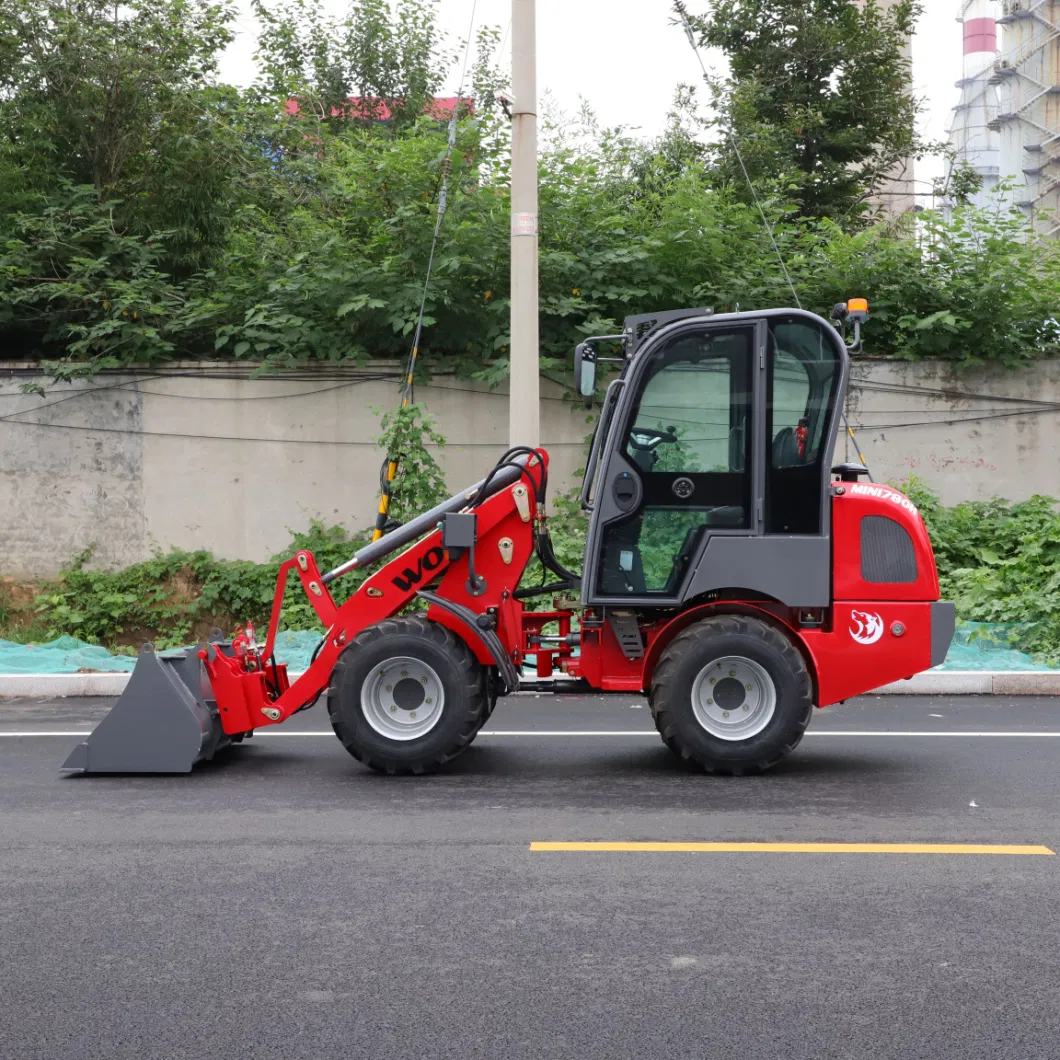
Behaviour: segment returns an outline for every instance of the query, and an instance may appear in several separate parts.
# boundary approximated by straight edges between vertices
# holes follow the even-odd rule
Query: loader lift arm
[[[534,524],[541,494],[547,481],[547,456],[541,451],[521,454],[525,463],[502,462],[486,479],[359,551],[349,562],[322,575],[311,552],[303,549],[280,567],[262,659],[271,658],[279,625],[288,574],[296,571],[308,599],[326,631],[323,645],[307,670],[288,688],[284,666],[279,667],[283,688],[278,696],[259,674],[245,672],[240,655],[229,656],[205,648],[199,655],[217,692],[224,732],[237,733],[281,722],[318,697],[327,686],[339,654],[362,629],[398,614],[426,588],[441,580],[444,600],[480,613],[496,613],[514,593],[535,546]],[[447,514],[471,508],[478,522],[478,575],[486,581],[484,591],[476,596],[467,589],[469,554],[453,561],[443,545],[441,524]],[[373,573],[343,605],[336,605],[329,584],[354,569],[360,569],[396,551],[409,541],[415,542]],[[484,665],[498,665],[505,670],[505,689],[513,691],[518,682],[510,657],[499,665],[486,641],[479,636],[476,654]],[[464,636],[465,621],[445,605],[432,601],[428,617]]]
[[[64,772],[189,772],[197,762],[210,759],[218,750],[262,727],[278,724],[316,700],[327,687],[340,654],[361,630],[400,613],[419,593],[440,582],[444,600],[490,614],[495,628],[502,605],[516,605],[513,595],[533,550],[547,482],[547,453],[530,449],[506,455],[485,479],[364,548],[335,570],[322,574],[311,551],[302,550],[280,565],[265,643],[259,650],[243,633],[230,642],[203,644],[189,652],[158,654],[146,644],[126,692],[89,738],[74,749],[62,767]],[[290,684],[286,664],[273,661],[286,589],[292,570],[326,632],[309,669]],[[478,574],[485,579],[485,591],[474,597],[466,589],[469,556],[452,560],[442,545],[442,523],[447,513],[475,512],[478,536]],[[504,690],[513,691],[518,681],[512,656],[496,661],[497,634],[473,637],[480,664],[504,670]],[[344,604],[337,604],[328,586],[342,575],[396,554],[370,576]],[[430,619],[468,638],[462,619],[428,598]]]

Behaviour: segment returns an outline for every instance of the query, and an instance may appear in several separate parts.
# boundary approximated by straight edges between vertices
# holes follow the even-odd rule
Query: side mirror
[[[832,313],[832,319],[837,322],[841,330],[848,349],[853,353],[860,353],[862,349],[861,328],[863,323],[870,319],[869,306],[868,301],[863,298],[853,298],[844,303],[839,303],[834,306]],[[849,322],[854,324],[854,336],[853,341],[846,340],[846,326]]]
[[[574,362],[575,385],[578,392],[582,397],[586,408],[591,408],[596,387],[596,370],[597,356],[594,348],[590,343],[586,342],[578,345],[575,350]]]

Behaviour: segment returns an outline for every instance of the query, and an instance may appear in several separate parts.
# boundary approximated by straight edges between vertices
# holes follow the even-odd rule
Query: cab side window
[[[823,451],[828,437],[835,391],[839,380],[839,361],[831,339],[818,325],[800,318],[786,320],[781,318],[770,321],[768,346],[766,499],[765,504],[765,532],[776,534],[819,534],[822,529],[822,463],[832,455]]]
[[[598,585],[606,595],[676,595],[707,529],[726,532],[746,531],[751,525],[751,467],[754,328],[743,325],[726,329],[718,327],[677,337],[654,353],[641,383],[642,393],[624,434],[623,453],[639,472],[644,495],[640,509],[604,530]]]
[[[751,333],[688,337],[657,354],[626,440],[626,455],[645,472],[743,473],[747,466],[751,393],[749,373]]]

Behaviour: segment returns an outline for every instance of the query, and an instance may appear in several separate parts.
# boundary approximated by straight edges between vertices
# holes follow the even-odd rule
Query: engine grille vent
[[[910,584],[916,582],[918,577],[917,561],[913,542],[906,529],[893,519],[883,516],[863,516],[860,526],[861,576],[864,582],[882,584]]]

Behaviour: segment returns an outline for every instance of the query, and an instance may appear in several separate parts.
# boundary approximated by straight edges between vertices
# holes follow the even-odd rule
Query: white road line
[[[1033,731],[1019,732],[983,731],[874,731],[819,730],[807,732],[806,737],[828,736],[837,737],[1035,737],[1060,737],[1060,731]],[[625,731],[608,730],[590,731],[567,731],[561,730],[539,731],[491,731],[483,730],[477,735],[485,736],[552,737],[575,736],[587,737],[610,736],[635,737],[658,736],[658,732],[645,730]],[[270,735],[280,736],[284,733],[274,733]]]
[[[806,733],[807,737],[823,736],[857,738],[924,737],[990,738],[1017,738],[1060,737],[1059,731],[861,731],[820,730]],[[487,737],[659,737],[655,731],[641,730],[483,730],[477,735]],[[0,738],[75,737],[86,737],[92,734],[90,730],[80,731],[13,730],[0,732]],[[255,738],[315,737],[334,737],[334,733],[327,731],[269,731],[256,733]]]
[[[846,737],[993,737],[1060,737],[1060,731],[889,731],[856,731],[820,730],[806,733],[807,737],[825,736]]]
[[[41,737],[59,736],[60,737],[87,737],[91,732],[73,731],[45,731],[27,730],[25,731],[4,731],[0,732],[0,738]]]

